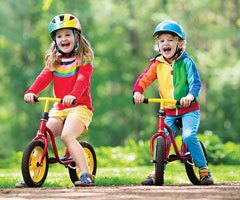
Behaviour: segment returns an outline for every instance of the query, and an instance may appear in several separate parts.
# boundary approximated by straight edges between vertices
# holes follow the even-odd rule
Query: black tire
[[[165,151],[166,142],[164,137],[160,136],[157,139],[156,147],[155,158],[155,185],[156,185],[160,186],[164,184],[164,175]]]
[[[35,140],[37,141],[31,141],[26,147],[23,154],[22,161],[22,167],[21,165],[22,171],[22,175],[25,183],[30,187],[40,187],[44,183],[47,176],[49,166],[48,159],[48,152],[47,152],[45,157],[44,158],[42,166],[39,165],[40,159],[41,159],[44,148],[44,144],[40,141]]]
[[[199,171],[198,167],[196,167],[192,158],[190,159],[186,162],[185,163],[185,169],[188,177],[192,184],[196,185],[200,185],[201,184],[199,175]],[[200,142],[200,143],[204,153],[204,155],[208,163],[208,160],[206,150],[201,141]]]
[[[88,163],[90,169],[90,173],[92,173],[92,175],[96,175],[97,167],[97,161],[95,152],[93,148],[89,143],[81,141],[80,144],[83,148],[85,152],[85,153]],[[75,162],[73,163],[71,163],[70,166],[68,166],[69,175],[71,180],[73,184],[80,179],[81,172],[79,168],[77,167],[76,166]]]

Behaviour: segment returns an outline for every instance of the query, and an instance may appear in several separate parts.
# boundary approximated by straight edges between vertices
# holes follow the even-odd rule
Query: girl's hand
[[[139,92],[134,92],[134,95],[133,96],[135,104],[138,104],[143,103],[144,99],[144,95]]]
[[[62,101],[63,105],[65,105],[70,106],[76,98],[75,96],[70,95],[66,95],[63,99],[63,103]]]
[[[194,99],[194,96],[191,94],[189,94],[185,97],[181,98],[180,103],[181,107],[185,108],[189,107]]]
[[[28,93],[24,95],[24,101],[28,103],[36,103],[34,101],[34,97],[37,96],[36,94],[32,93]]]

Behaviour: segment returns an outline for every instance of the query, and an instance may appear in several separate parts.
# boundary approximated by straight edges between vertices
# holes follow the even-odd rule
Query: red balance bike
[[[55,102],[60,102],[63,100],[58,98],[42,97],[37,97],[33,100],[36,102],[44,102],[45,104],[40,123],[36,136],[32,140],[26,147],[23,154],[22,161],[22,165],[21,167],[22,171],[22,175],[25,182],[29,187],[40,187],[44,182],[47,176],[49,164],[59,163],[63,165],[68,168],[69,175],[72,182],[79,180],[81,172],[79,168],[76,165],[72,158],[71,158],[67,149],[65,150],[65,154],[63,157],[59,157],[57,147],[53,133],[46,125],[48,118],[49,107],[50,103]],[[86,142],[81,141],[79,142],[84,150],[88,163],[90,171],[94,176],[96,174],[97,166],[97,161],[95,152],[93,148],[90,144]],[[52,144],[53,152],[55,157],[48,157],[48,149],[49,145],[48,136]]]
[[[174,100],[155,98],[148,98],[150,99],[145,98],[143,103],[160,103],[160,109],[158,113],[158,131],[151,137],[150,142],[150,151],[153,158],[152,162],[154,163],[155,167],[155,185],[159,186],[164,184],[164,171],[167,163],[177,160],[179,160],[184,163],[186,172],[188,177],[192,184],[196,185],[200,185],[200,179],[198,169],[195,165],[190,153],[187,148],[183,141],[180,148],[178,147],[173,133],[171,129],[164,121],[166,114],[164,108],[165,103],[169,103],[177,105],[180,105],[180,101]],[[180,118],[175,121],[177,128],[181,129],[182,123]],[[176,154],[169,155],[170,149],[172,145],[175,153]],[[206,150],[201,142],[200,142],[205,156],[207,160]],[[165,134],[165,129],[169,132],[170,138]]]

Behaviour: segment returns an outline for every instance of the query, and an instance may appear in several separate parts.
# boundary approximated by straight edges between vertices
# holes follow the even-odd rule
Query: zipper
[[[171,68],[171,73],[172,87],[172,96],[174,100],[174,89],[175,91],[174,84],[173,76],[174,70],[173,72],[174,61],[173,61],[170,66]],[[176,107],[176,106],[175,105],[175,107]]]

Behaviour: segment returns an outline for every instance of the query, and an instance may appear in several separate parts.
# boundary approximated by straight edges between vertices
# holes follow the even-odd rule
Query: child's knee
[[[185,132],[182,136],[182,139],[185,144],[186,144],[190,143],[196,139],[196,134],[195,133],[191,131],[189,131]]]

